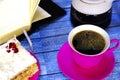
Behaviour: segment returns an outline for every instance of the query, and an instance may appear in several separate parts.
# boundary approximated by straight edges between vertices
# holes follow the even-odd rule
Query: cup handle
[[[116,49],[117,49],[120,44],[119,40],[117,39],[113,39],[109,42],[111,43],[115,43],[117,44],[113,47],[109,49],[113,51]]]

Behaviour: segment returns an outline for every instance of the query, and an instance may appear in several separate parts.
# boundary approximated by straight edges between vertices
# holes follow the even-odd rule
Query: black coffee
[[[104,49],[105,45],[105,40],[104,39],[100,34],[93,31],[87,30],[80,32],[75,35],[72,42],[75,49],[80,52],[84,54],[91,55],[98,54],[99,53]]]
[[[71,5],[71,12],[70,13],[71,17],[71,21],[74,26],[75,27],[79,25],[86,24],[91,24],[99,26],[102,28],[104,28],[108,27],[111,21],[111,14],[112,10],[110,9],[106,12],[102,14],[96,15],[90,15],[82,13],[78,11]]]

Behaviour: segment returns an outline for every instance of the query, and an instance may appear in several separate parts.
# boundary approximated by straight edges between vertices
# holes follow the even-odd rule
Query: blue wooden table
[[[68,34],[73,28],[73,27],[70,20],[70,14],[71,0],[51,0],[58,5],[66,11],[66,13],[65,15],[50,21],[42,24],[40,22],[36,23],[41,25],[37,26],[31,26],[37,29],[31,29],[31,31],[33,32],[29,33],[29,35],[33,43],[34,49],[34,51],[32,51],[36,56],[38,59],[40,63],[41,71],[40,75],[38,80],[71,80],[63,74],[59,68],[57,61],[57,55],[60,48],[67,40]],[[116,38],[118,38],[120,41],[120,0],[116,0],[113,2],[112,15],[112,20],[110,25],[106,30],[110,36],[111,39]],[[114,53],[116,61],[115,67],[113,71],[110,76],[107,77],[106,80],[120,80],[120,46],[118,49],[114,51]],[[22,39],[20,39],[21,44],[28,50],[30,50],[30,48],[27,41],[25,37],[23,35]]]

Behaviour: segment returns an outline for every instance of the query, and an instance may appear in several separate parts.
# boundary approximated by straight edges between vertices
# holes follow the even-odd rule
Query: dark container
[[[97,12],[95,12],[95,10],[93,10],[93,14],[92,11],[90,11],[90,10],[92,10],[92,9],[89,8],[89,5],[85,6],[88,7],[88,9],[90,9],[90,10],[79,10],[82,9],[82,8],[79,8],[79,7],[74,7],[74,4],[75,6],[78,5],[78,2],[75,4],[75,1],[73,0],[74,3],[71,5],[71,12],[70,12],[70,15],[71,17],[70,18],[71,18],[71,21],[74,26],[75,27],[79,25],[82,25],[82,24],[93,24],[93,25],[96,25],[102,28],[104,28],[104,29],[107,28],[110,25],[110,22],[111,22],[111,15],[112,15],[112,7],[110,6],[110,7],[108,7],[108,9],[106,8],[107,9],[106,11],[103,10],[103,11],[101,10],[101,11],[98,11],[98,10],[100,10],[100,9],[97,10],[96,11],[98,11],[98,13]],[[99,8],[95,2],[96,6]],[[84,9],[84,5],[83,5],[83,9]],[[92,7],[94,9],[95,6]],[[93,4],[90,4],[90,5],[93,5]],[[81,4],[80,7],[82,7]],[[104,5],[102,6],[102,9]],[[79,8],[78,10],[77,8]],[[95,9],[97,9],[96,7]],[[83,13],[82,11],[84,11]],[[94,14],[94,12],[96,13]],[[84,3],[84,2],[81,2]],[[77,0],[76,0],[77,1]],[[80,1],[80,0],[79,1]],[[86,3],[87,4],[87,3]],[[100,3],[99,3],[100,4]],[[107,6],[107,5],[106,5]],[[88,11],[88,12],[87,12]],[[90,11],[90,12],[89,11]],[[86,13],[85,12],[86,12]],[[99,13],[100,12],[100,13]]]

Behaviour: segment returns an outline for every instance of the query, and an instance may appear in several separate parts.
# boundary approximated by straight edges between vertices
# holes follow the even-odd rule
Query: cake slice
[[[39,68],[38,67],[37,60],[24,48],[16,38],[14,38],[12,39],[0,46],[0,80],[29,80],[29,78],[33,76],[37,71],[38,73]]]

